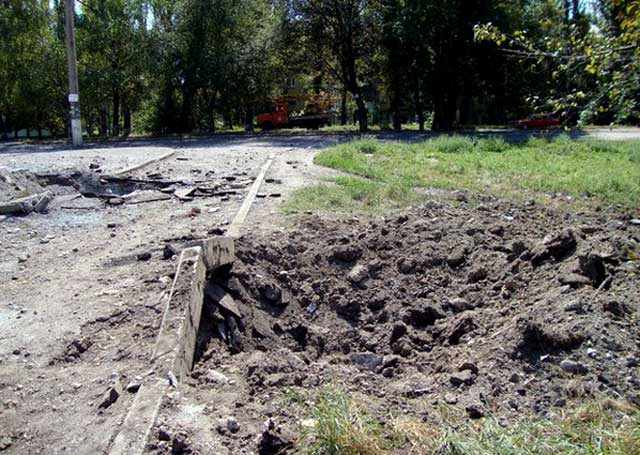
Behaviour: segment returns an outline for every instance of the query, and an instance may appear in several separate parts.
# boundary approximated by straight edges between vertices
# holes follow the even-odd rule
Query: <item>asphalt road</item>
[[[155,147],[165,147],[174,149],[217,146],[227,144],[231,145],[239,143],[246,144],[257,143],[274,147],[301,147],[311,149],[322,148],[337,143],[360,138],[362,134],[355,132],[340,133],[307,131],[294,132],[284,131],[274,131],[266,133],[224,133],[208,136],[134,137],[124,139],[86,140],[83,149],[89,149]],[[551,131],[504,129],[491,129],[463,130],[452,133],[405,131],[400,132],[388,131],[373,131],[365,134],[384,140],[415,142],[449,134],[454,134],[475,137],[502,137],[510,141],[524,141],[531,137],[553,137],[567,135],[574,139],[583,139],[587,138],[616,141],[621,140],[640,140],[640,128],[592,128],[566,132],[560,129]],[[68,140],[39,140],[19,141],[11,140],[9,141],[0,141],[0,155],[9,154],[54,152],[73,149]]]

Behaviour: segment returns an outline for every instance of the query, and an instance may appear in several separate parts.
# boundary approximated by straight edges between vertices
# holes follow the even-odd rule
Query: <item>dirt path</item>
[[[235,194],[219,197],[198,198],[184,203],[176,199],[111,207],[87,199],[88,207],[74,210],[62,208],[67,198],[56,198],[48,213],[8,218],[0,223],[0,400],[0,449],[10,453],[60,453],[99,454],[125,413],[133,395],[125,391],[115,404],[104,409],[98,408],[116,375],[124,386],[139,380],[158,326],[159,297],[175,268],[175,260],[163,260],[163,248],[167,242],[180,248],[191,239],[206,238],[212,229],[223,229],[234,218],[248,188],[240,185]],[[105,175],[176,150],[177,156],[133,173],[142,178],[155,173],[172,180],[228,179],[232,184],[253,179],[268,156],[275,156],[274,164],[262,191],[273,195],[258,199],[248,221],[252,226],[278,226],[277,206],[289,193],[307,181],[313,153],[306,141],[275,144],[253,140],[188,144],[182,147],[149,147],[8,153],[0,155],[0,165],[12,169],[25,168],[35,172],[56,172],[72,169],[93,173],[95,165]],[[293,168],[286,164],[293,156],[305,164]],[[150,252],[151,259],[142,261],[137,257]]]

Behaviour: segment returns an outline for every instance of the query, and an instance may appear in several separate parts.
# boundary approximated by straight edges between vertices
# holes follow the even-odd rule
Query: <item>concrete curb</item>
[[[138,392],[119,430],[106,453],[113,455],[142,455],[164,397],[169,387],[178,388],[181,382],[189,375],[192,368],[202,309],[207,272],[233,262],[235,255],[233,238],[213,238],[205,241],[201,245],[182,250],[171,289],[164,297],[165,307],[159,332],[150,361],[152,370]]]
[[[140,164],[132,166],[116,172],[112,174],[115,177],[120,177],[127,174],[145,167],[151,164],[165,160],[176,155],[176,151],[171,151],[159,157],[148,160]]]

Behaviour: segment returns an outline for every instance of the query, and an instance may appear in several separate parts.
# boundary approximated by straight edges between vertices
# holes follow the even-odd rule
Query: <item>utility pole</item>
[[[73,145],[77,147],[82,145],[82,136],[81,117],[79,99],[79,90],[75,39],[74,20],[74,0],[65,0],[65,32],[67,52],[69,87],[69,93],[68,97],[70,108],[70,112],[72,139]]]

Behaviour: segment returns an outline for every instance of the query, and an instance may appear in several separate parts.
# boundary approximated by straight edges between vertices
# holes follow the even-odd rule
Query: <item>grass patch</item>
[[[440,413],[440,422],[436,424],[426,424],[409,420],[396,420],[393,424],[394,431],[417,453],[447,455],[619,455],[630,455],[640,453],[640,410],[633,405],[613,400],[604,399],[599,401],[590,402],[558,414],[549,419],[536,418],[522,419],[512,424],[505,425],[492,418],[487,418],[476,422],[464,421],[460,414],[449,409]]]
[[[386,453],[385,443],[380,425],[370,418],[365,409],[349,395],[340,389],[329,387],[325,387],[316,395],[308,409],[309,422],[303,433],[303,444],[305,452],[311,455],[376,455]]]
[[[284,204],[283,209],[286,214],[293,214],[311,210],[331,211],[344,213],[357,212],[373,212],[378,210],[399,208],[420,201],[423,197],[410,186],[397,181],[389,183],[385,182],[375,182],[353,177],[340,177],[328,180],[328,184],[309,186],[298,191]]]
[[[462,188],[512,197],[532,197],[559,193],[598,202],[635,207],[640,206],[640,141],[610,142],[587,140],[572,140],[564,135],[552,140],[534,138],[524,143],[510,143],[501,138],[477,139],[459,136],[443,137],[414,144],[382,142],[372,139],[365,139],[339,145],[321,152],[316,158],[316,163],[370,179],[379,184],[399,188],[424,187],[454,189]],[[321,204],[320,189],[316,189],[316,201]],[[349,208],[358,208],[356,203]]]
[[[549,418],[524,418],[506,425],[492,418],[469,421],[460,409],[443,407],[430,414],[434,420],[428,423],[406,416],[386,419],[387,423],[383,425],[377,422],[363,403],[340,389],[327,386],[302,398],[299,394],[293,403],[305,413],[300,450],[310,455],[363,455],[403,453],[430,455],[634,455],[640,454],[640,408],[627,403],[606,399],[590,402],[558,412]]]

